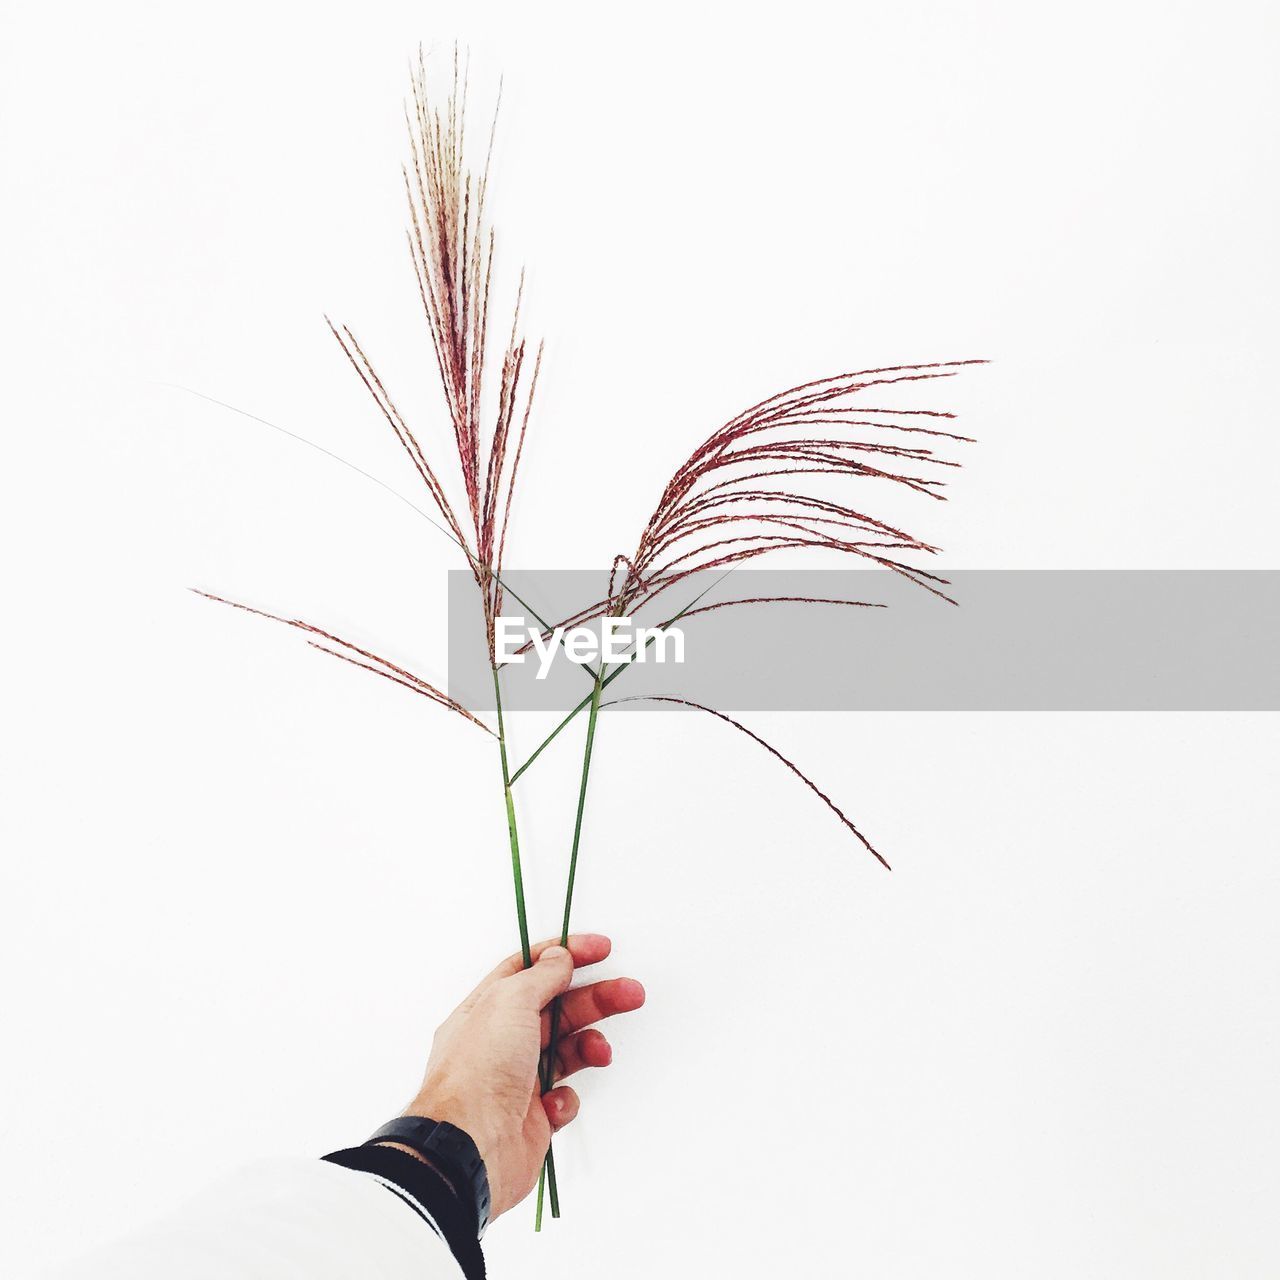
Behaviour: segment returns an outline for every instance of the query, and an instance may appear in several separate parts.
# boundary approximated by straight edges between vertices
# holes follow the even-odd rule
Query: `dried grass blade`
[[[841,809],[793,762],[766,740],[733,718],[713,708],[681,698],[657,695],[634,695],[601,704],[602,708],[638,701],[668,703],[702,711],[725,722],[750,738],[781,762],[793,773],[825,804],[868,851],[888,870],[890,865]]]
[[[192,592],[204,598],[313,635],[358,655],[354,658],[312,641],[313,646],[401,684],[426,697],[437,704],[455,712],[491,735],[493,731],[465,707],[433,685],[396,664],[319,627],[300,619],[290,619],[192,587]]]

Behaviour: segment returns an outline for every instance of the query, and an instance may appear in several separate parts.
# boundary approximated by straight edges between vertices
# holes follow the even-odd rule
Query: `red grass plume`
[[[452,89],[440,107],[428,97],[422,52],[412,75],[412,99],[405,107],[411,156],[403,171],[409,210],[408,245],[452,429],[461,493],[450,497],[450,486],[411,428],[350,327],[325,320],[415,468],[450,537],[462,548],[480,589],[491,656],[495,621],[502,608],[501,572],[512,503],[542,355],[541,344],[532,356],[520,331],[521,281],[510,317],[510,328],[496,380],[489,374],[490,302],[496,240],[484,210],[494,132],[491,127],[484,168],[477,177],[466,165],[467,83],[455,56]],[[484,727],[470,712],[417,677],[368,652],[345,645],[357,655],[336,654],[416,690]],[[248,611],[324,636],[325,632],[303,622],[252,609]],[[202,592],[207,598],[237,604]]]

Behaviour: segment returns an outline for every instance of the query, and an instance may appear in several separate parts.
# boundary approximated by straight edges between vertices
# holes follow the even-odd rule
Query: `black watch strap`
[[[384,1124],[368,1139],[366,1144],[397,1142],[412,1149],[434,1166],[453,1186],[459,1198],[474,1205],[477,1222],[477,1240],[483,1236],[489,1220],[490,1206],[490,1191],[485,1165],[475,1144],[466,1132],[446,1122],[415,1116],[403,1116]]]

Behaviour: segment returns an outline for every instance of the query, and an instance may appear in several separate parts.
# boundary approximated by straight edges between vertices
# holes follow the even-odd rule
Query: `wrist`
[[[446,1123],[466,1134],[476,1146],[482,1159],[488,1163],[497,1146],[496,1138],[485,1121],[483,1114],[448,1090],[424,1088],[401,1114],[406,1118],[422,1118]]]

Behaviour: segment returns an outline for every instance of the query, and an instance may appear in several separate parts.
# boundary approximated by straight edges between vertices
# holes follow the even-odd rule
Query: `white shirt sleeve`
[[[431,1214],[404,1192],[375,1176],[316,1159],[300,1159],[255,1165],[211,1187],[195,1202],[142,1233],[48,1275],[50,1280],[459,1280],[462,1273]]]

